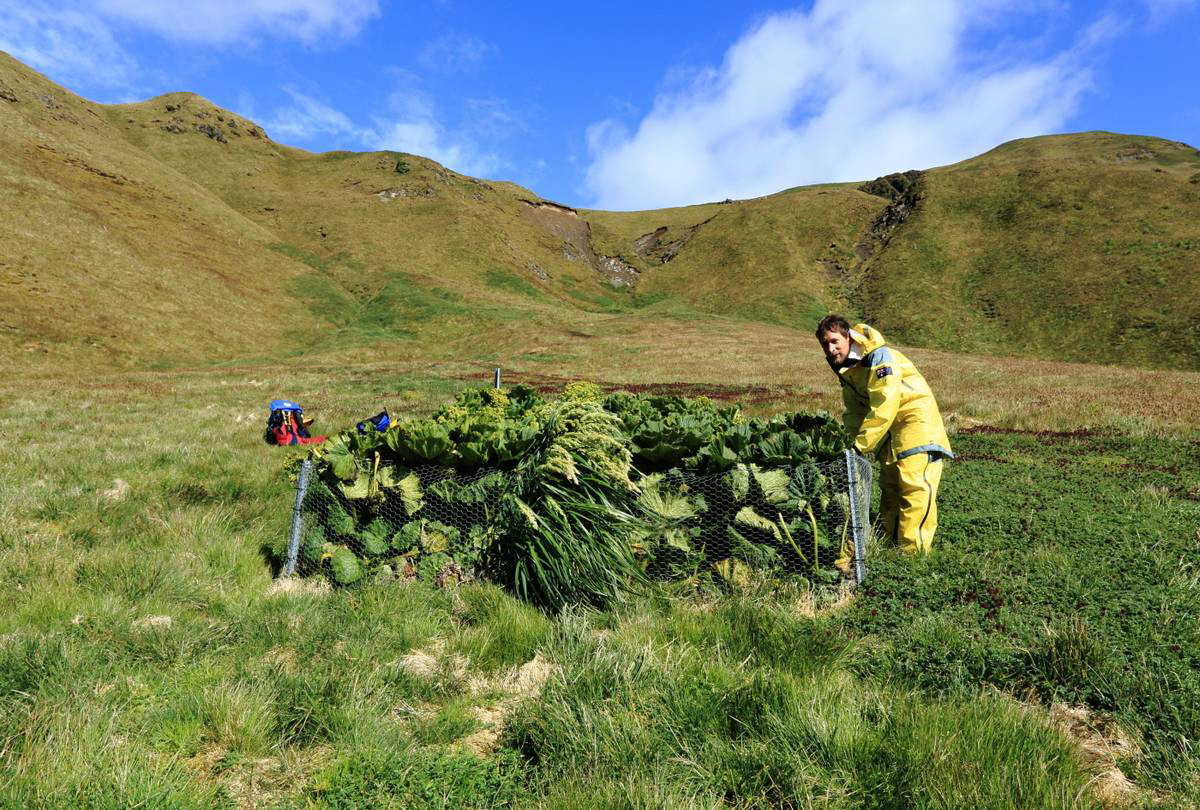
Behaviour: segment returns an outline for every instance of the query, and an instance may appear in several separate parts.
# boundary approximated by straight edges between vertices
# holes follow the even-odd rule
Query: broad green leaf
[[[337,548],[330,559],[330,571],[332,579],[339,585],[349,585],[361,579],[363,575],[363,569],[356,555],[349,549],[343,546]]]
[[[360,472],[352,482],[341,482],[337,485],[339,489],[345,497],[351,500],[364,499],[370,495],[371,485],[371,479],[368,473],[364,472]]]
[[[397,485],[407,515],[412,516],[421,510],[424,505],[423,492],[420,481],[416,473],[410,473],[400,480]]]

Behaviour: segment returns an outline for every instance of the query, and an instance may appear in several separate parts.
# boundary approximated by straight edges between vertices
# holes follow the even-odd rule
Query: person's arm
[[[857,436],[866,413],[866,408],[851,386],[843,382],[842,387],[843,402],[845,408],[842,419],[844,427],[848,435],[853,437]]]
[[[899,371],[895,366],[891,354],[884,346],[872,352],[868,359],[871,365],[868,380],[869,405],[855,434],[855,449],[865,455],[875,450],[891,428],[899,408],[901,397],[901,387]]]

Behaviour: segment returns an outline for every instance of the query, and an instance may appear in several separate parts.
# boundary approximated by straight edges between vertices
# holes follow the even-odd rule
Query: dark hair
[[[851,328],[850,324],[846,318],[839,314],[830,314],[825,317],[818,323],[815,334],[818,341],[822,341],[826,332],[835,331],[849,337]]]

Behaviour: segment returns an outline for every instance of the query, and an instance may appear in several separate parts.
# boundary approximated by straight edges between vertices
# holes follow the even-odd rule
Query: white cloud
[[[389,100],[389,108],[376,118],[371,129],[370,147],[411,153],[430,158],[460,173],[484,177],[490,176],[507,164],[497,153],[485,147],[475,135],[480,131],[475,129],[471,120],[469,103],[464,117],[468,125],[452,129],[446,125],[433,99],[410,85],[394,93]]]
[[[63,84],[96,88],[121,88],[127,96],[136,95],[135,88],[151,72],[140,66],[118,36],[126,28],[142,29],[165,38],[203,45],[241,45],[268,38],[295,39],[311,45],[353,37],[370,18],[379,14],[378,0],[194,0],[186,4],[153,0],[86,0],[74,3],[63,0],[0,0],[0,48]]]
[[[443,122],[431,97],[408,86],[391,94],[384,111],[372,117],[370,123],[359,123],[332,106],[292,88],[284,88],[292,100],[289,105],[276,111],[264,124],[269,134],[280,141],[311,145],[317,141],[328,143],[332,138],[346,148],[401,151],[430,158],[455,171],[469,175],[487,177],[509,164],[494,151],[486,148],[466,130],[452,131]]]
[[[135,62],[118,44],[108,26],[88,14],[68,9],[54,8],[45,4],[0,0],[0,49],[62,83],[77,84],[85,82],[104,87],[114,87],[126,84],[135,73]]]
[[[496,50],[494,46],[472,35],[447,34],[427,44],[419,53],[419,60],[427,68],[435,70],[466,72],[477,69],[488,55]]]
[[[158,0],[94,0],[97,10],[109,17],[125,21],[170,39],[209,44],[225,44],[268,37],[300,40],[308,44],[316,44],[327,39],[347,39],[357,34],[369,19],[379,14],[378,0],[192,0],[181,10],[180,4]]]
[[[266,131],[274,138],[281,141],[295,140],[306,142],[322,136],[349,137],[352,141],[361,142],[364,132],[345,115],[336,109],[293,88],[284,88],[293,101],[289,106],[279,110],[265,122]]]
[[[1067,121],[1091,80],[1075,49],[1040,60],[991,59],[975,50],[970,35],[983,23],[995,20],[998,5],[942,0],[914,4],[877,0],[818,0],[811,10],[771,15],[729,48],[720,67],[701,71],[686,88],[661,94],[633,132],[614,119],[595,123],[587,132],[592,161],[584,179],[597,207],[616,209],[647,208],[761,195],[804,183],[866,179],[893,171],[941,165],[979,153],[1009,139],[1055,131]],[[1087,37],[1102,36],[1104,26],[1093,26]]]
[[[1200,4],[1195,0],[1143,0],[1150,16],[1151,24],[1159,24],[1165,22],[1168,18],[1186,10],[1193,10]]]

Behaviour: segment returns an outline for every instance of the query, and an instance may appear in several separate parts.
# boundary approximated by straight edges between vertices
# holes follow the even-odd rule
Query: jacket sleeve
[[[842,383],[843,404],[845,408],[842,419],[846,432],[852,437],[857,437],[859,430],[867,411],[865,406],[849,384]]]
[[[875,450],[887,435],[896,417],[901,401],[900,373],[886,347],[872,353],[868,385],[869,403],[856,434],[855,449],[865,455]]]

